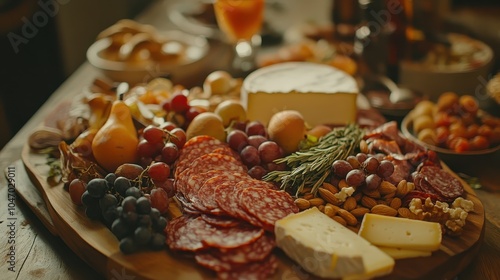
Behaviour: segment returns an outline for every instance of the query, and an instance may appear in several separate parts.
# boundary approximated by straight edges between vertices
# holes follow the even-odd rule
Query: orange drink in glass
[[[264,9],[264,0],[215,0],[214,4],[214,8],[216,15],[218,24],[221,30],[228,36],[231,41],[236,42],[240,40],[250,40],[256,34],[258,34],[262,26]]]
[[[220,29],[227,37],[234,46],[234,57],[231,71],[236,75],[244,75],[255,68],[255,46],[253,40],[259,33],[262,25],[264,14],[264,0],[214,0],[214,10],[218,25]]]

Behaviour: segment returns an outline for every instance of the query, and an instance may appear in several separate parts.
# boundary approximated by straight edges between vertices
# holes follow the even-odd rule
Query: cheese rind
[[[325,277],[351,279],[366,279],[387,274],[392,271],[395,260],[353,232],[322,213],[315,207],[302,212],[290,215],[276,222],[275,231],[277,246],[283,250],[287,255],[299,264],[307,271],[319,277]]]
[[[301,113],[308,124],[312,126],[320,124],[345,124],[355,122],[357,111],[356,99],[359,91],[356,81],[346,73],[331,66],[321,64],[305,62],[287,62],[261,68],[250,74],[243,82],[241,96],[242,102],[246,108],[248,120],[257,120],[267,124],[272,115],[282,110],[296,110]]]
[[[430,251],[413,250],[397,248],[389,247],[378,246],[378,248],[387,254],[395,259],[415,258],[416,257],[427,257],[432,255],[432,252]]]
[[[441,225],[438,223],[385,216],[369,213],[364,216],[358,235],[364,238],[374,245],[380,246],[423,251],[434,251],[440,248],[442,237]]]

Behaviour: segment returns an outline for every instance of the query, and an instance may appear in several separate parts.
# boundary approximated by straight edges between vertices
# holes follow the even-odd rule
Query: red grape
[[[73,203],[77,205],[82,205],[82,199],[81,201],[82,196],[86,189],[86,185],[84,181],[79,179],[74,179],[70,182],[69,187],[69,191],[70,197]]]
[[[276,142],[272,141],[264,141],[258,148],[258,152],[262,162],[265,163],[269,163],[283,156],[280,149],[279,145]]]
[[[164,135],[165,137],[165,132],[160,128],[152,125],[148,125],[144,130],[143,133],[143,137],[149,142],[153,144],[159,143],[163,143]]]
[[[175,195],[176,191],[176,189],[174,183],[174,179],[172,178],[168,178],[166,181],[161,184],[157,185],[157,187],[164,189],[167,193],[168,197],[172,197]]]
[[[165,130],[170,131],[177,127],[173,122],[167,121],[163,123],[160,126],[161,129]]]
[[[394,170],[394,165],[391,161],[387,160],[381,160],[379,166],[377,169],[377,175],[378,175],[383,178],[387,178],[391,176],[393,174]]]
[[[177,159],[179,155],[179,151],[177,146],[173,143],[171,142],[167,142],[164,146],[161,152],[162,158],[165,163],[170,164],[174,163],[176,159]]]
[[[267,133],[265,127],[261,122],[257,121],[253,121],[249,123],[248,123],[245,131],[248,136],[257,135],[267,136]]]
[[[185,115],[187,122],[191,122],[196,116],[205,111],[205,110],[202,109],[198,107],[192,106],[194,107],[190,107],[185,114]]]
[[[256,148],[252,146],[246,146],[240,153],[240,155],[244,164],[248,166],[250,168],[257,165],[260,165],[261,161],[257,148]]]
[[[365,182],[365,174],[362,170],[358,169],[354,169],[350,171],[349,171],[346,176],[346,181],[349,186],[357,187],[361,185]]]
[[[226,142],[228,143],[230,148],[238,152],[241,152],[247,145],[248,147],[248,137],[246,133],[240,130],[233,129],[227,136]]]
[[[167,112],[169,112],[173,109],[172,108],[170,100],[168,100],[164,101],[161,105],[163,110]]]
[[[151,207],[158,209],[161,214],[163,214],[167,212],[169,208],[169,197],[166,191],[162,188],[155,188],[151,190],[150,197]]]
[[[381,184],[382,180],[378,175],[374,174],[371,174],[367,176],[365,180],[366,184],[366,188],[370,190],[374,190],[377,189],[380,184]]]
[[[187,96],[182,93],[183,92],[176,92],[172,97],[170,100],[172,110],[178,113],[182,113],[186,112],[189,109],[190,105],[189,107]]]
[[[260,180],[263,176],[267,174],[267,172],[262,166],[258,165],[257,165],[255,166],[254,166],[248,170],[248,173],[252,178]]]
[[[157,148],[156,150],[156,145],[151,143],[145,139],[142,139],[138,144],[137,148],[137,152],[140,158],[141,157],[148,157],[152,158],[156,154]]]
[[[349,162],[345,160],[335,160],[332,165],[332,171],[334,175],[340,178],[345,178],[346,176],[353,168]]]
[[[377,169],[379,165],[379,161],[374,157],[369,156],[362,164],[362,165],[366,172],[370,174],[373,174],[377,172]]]
[[[179,149],[183,149],[182,148],[186,142],[186,135],[185,131],[181,128],[175,128],[170,131],[170,132],[173,136],[170,137],[170,141],[176,145]]]
[[[267,138],[261,135],[252,135],[248,137],[248,143],[253,146],[257,148],[264,142],[268,140]]]
[[[166,181],[170,175],[170,168],[167,163],[161,162],[156,162],[151,165],[150,165],[148,170],[148,174],[155,184],[157,183],[161,183]]]
[[[364,153],[358,153],[356,156],[356,157],[360,163],[363,163],[368,157],[368,155]]]

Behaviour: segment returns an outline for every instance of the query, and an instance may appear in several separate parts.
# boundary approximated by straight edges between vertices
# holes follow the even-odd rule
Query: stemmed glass
[[[214,0],[214,10],[218,25],[222,32],[224,32],[229,40],[234,45],[234,58],[231,65],[232,69],[230,71],[237,75],[243,75],[256,68],[256,48],[260,43],[260,36],[258,36],[262,25],[264,13],[264,0]]]

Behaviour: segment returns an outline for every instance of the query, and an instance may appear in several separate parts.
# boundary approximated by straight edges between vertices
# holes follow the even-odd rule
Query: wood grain
[[[129,255],[122,254],[119,250],[117,240],[109,230],[99,222],[89,220],[85,215],[83,207],[76,206],[71,201],[67,192],[62,185],[52,186],[46,183],[48,169],[43,165],[45,157],[31,153],[29,147],[25,146],[22,155],[23,162],[30,177],[34,184],[39,190],[47,204],[49,212],[59,235],[74,252],[101,274],[107,278],[115,278],[119,275],[127,275],[136,277],[140,279],[158,279],[163,278],[167,275],[173,279],[204,279],[216,277],[212,272],[199,266],[190,258],[178,255],[167,250],[157,252],[147,251]],[[396,265],[392,274],[380,279],[425,279],[431,277],[436,277],[449,279],[454,277],[464,269],[477,254],[484,236],[484,221],[485,213],[481,202],[470,187],[463,182],[467,192],[466,198],[473,201],[475,206],[474,212],[469,213],[464,232],[459,238],[445,237],[441,245],[446,249],[435,252],[431,257],[397,260]],[[291,277],[302,279],[306,276],[310,279],[314,279],[277,249],[277,254],[280,260],[279,269],[272,279],[281,279]]]

